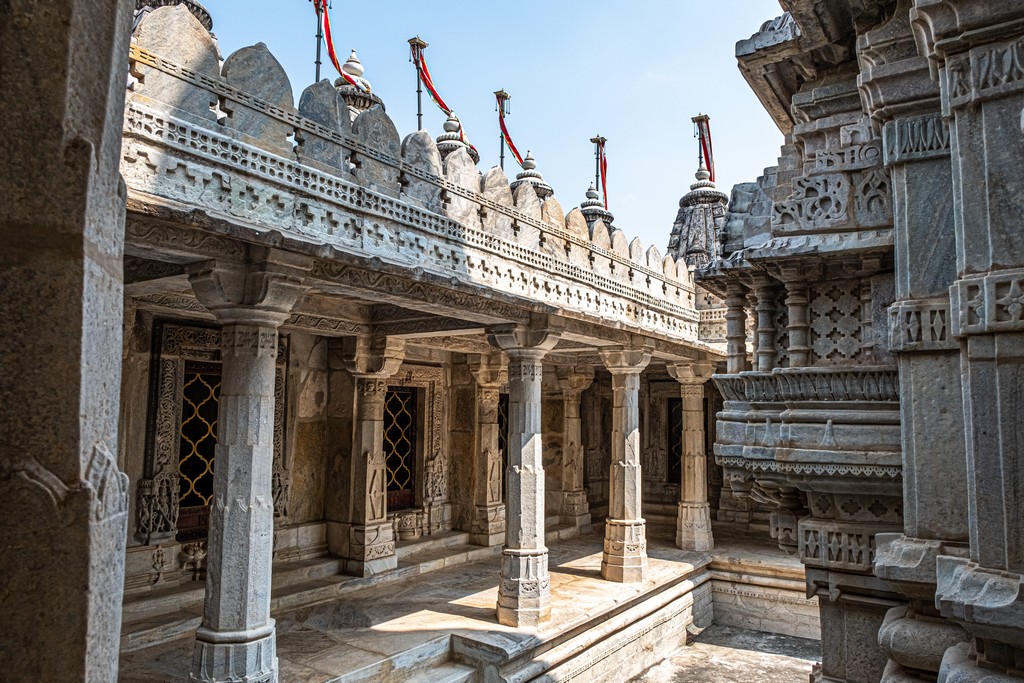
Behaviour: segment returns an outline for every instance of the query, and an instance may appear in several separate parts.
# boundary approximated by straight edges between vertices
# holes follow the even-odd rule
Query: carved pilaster
[[[609,506],[609,518],[606,523],[601,570],[602,577],[608,580],[622,582],[638,582],[645,578],[647,567],[645,521],[642,516],[642,478],[640,456],[639,411],[639,393],[640,375],[650,361],[650,350],[645,347],[618,347],[599,349],[602,360],[612,376],[613,406]]]
[[[756,333],[757,339],[757,346],[755,354],[756,362],[756,370],[763,372],[769,372],[776,366],[777,352],[775,347],[776,327],[775,319],[776,313],[776,304],[778,297],[778,288],[775,282],[763,277],[756,277],[754,291],[757,301],[756,309],[757,319]]]
[[[387,476],[383,441],[385,400],[389,384],[388,379],[400,368],[405,352],[405,344],[402,340],[373,338],[368,335],[342,339],[339,358],[352,380],[354,389],[353,400],[354,410],[351,447],[347,460],[348,505],[342,510],[341,519],[328,523],[328,544],[331,551],[346,559],[345,570],[355,575],[366,576],[397,567],[397,559],[394,553],[394,528],[387,518]],[[335,495],[345,495],[340,491]]]
[[[491,354],[474,356],[469,359],[470,370],[477,383],[476,441],[473,471],[473,496],[474,514],[470,539],[476,544],[490,546],[501,542],[505,535],[506,508],[503,499],[505,473],[499,446],[499,430],[498,417],[500,396],[499,392],[503,363],[500,351]]]
[[[559,366],[557,370],[559,385],[563,393],[563,445],[561,481],[562,485],[560,515],[564,523],[580,526],[590,525],[589,505],[583,484],[584,476],[584,454],[582,438],[581,403],[581,395],[593,382],[594,372],[592,367],[565,367]]]
[[[682,479],[677,524],[676,545],[683,549],[705,551],[713,547],[713,540],[707,491],[707,480],[705,444],[704,385],[711,377],[713,366],[709,363],[684,364],[678,363],[666,366],[669,374],[681,384],[683,432]]]

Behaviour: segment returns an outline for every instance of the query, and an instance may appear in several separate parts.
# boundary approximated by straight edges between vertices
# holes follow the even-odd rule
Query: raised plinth
[[[523,627],[536,627],[550,615],[550,580],[548,572],[548,561],[547,548],[528,550],[507,548],[503,550],[501,577],[497,608],[497,616],[499,623],[510,626]]]
[[[645,526],[645,520],[619,520],[607,519],[605,526],[605,537],[601,568],[601,575],[605,580],[627,583],[643,581],[646,577],[647,565]]]
[[[348,574],[365,577],[377,574],[397,568],[397,557],[395,551],[394,529],[391,521],[377,524],[362,525],[328,522],[327,527],[328,543],[329,547],[336,548],[339,555],[344,558],[344,571]]]
[[[278,679],[278,659],[276,653],[276,639],[273,619],[267,628],[252,632],[231,633],[214,631],[202,627],[197,630],[189,681],[207,683],[241,682],[248,683],[276,683]],[[242,642],[231,642],[235,637]]]

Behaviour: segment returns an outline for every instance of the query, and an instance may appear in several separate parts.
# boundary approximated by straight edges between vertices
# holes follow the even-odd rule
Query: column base
[[[573,491],[569,492],[563,492],[559,518],[561,523],[579,527],[585,527],[590,525],[592,521],[589,508],[586,491]]]
[[[939,683],[1005,683],[1024,683],[1024,677],[1014,674],[1007,673],[989,665],[984,667],[980,666],[977,660],[977,654],[972,651],[971,643],[961,643],[946,650],[938,676]]]
[[[548,554],[546,548],[539,550],[523,550],[507,548],[503,551],[497,608],[497,617],[500,624],[517,627],[535,627],[550,617],[550,579],[548,573]]]
[[[605,525],[605,537],[601,568],[601,576],[606,580],[625,583],[639,582],[645,580],[647,568],[645,525],[644,519],[634,520],[621,520],[607,519]]]
[[[216,642],[229,636],[224,634],[201,627],[197,630],[189,681],[193,683],[278,683],[278,660],[276,654],[276,636],[272,619],[269,627],[270,633],[242,642],[231,642]],[[264,628],[258,633],[266,633]]]
[[[331,522],[327,523],[328,545],[330,551],[344,559],[343,571],[347,574],[366,577],[398,568],[395,552],[394,529],[391,521],[377,524],[364,526],[345,523]]]
[[[471,525],[470,542],[476,545],[491,546],[502,544],[505,538],[506,520],[506,509],[504,504],[499,503],[485,506],[476,506],[474,510],[474,518]]]
[[[678,508],[676,546],[685,550],[706,551],[713,549],[713,539],[710,516],[710,508],[708,503],[690,503],[680,502]]]

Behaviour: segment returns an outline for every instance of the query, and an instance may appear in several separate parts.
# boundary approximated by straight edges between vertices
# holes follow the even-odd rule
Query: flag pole
[[[601,171],[601,150],[603,145],[607,140],[607,138],[598,135],[593,138],[590,141],[595,144],[595,189],[600,191],[602,186],[600,181]]]
[[[508,101],[511,97],[505,90],[501,89],[494,92],[497,100],[497,108],[499,112],[499,117],[507,116],[510,112],[508,105]],[[499,129],[500,147],[500,168],[504,172],[505,152],[506,145],[503,132]]]
[[[312,0],[314,4],[317,18],[317,30],[316,37],[317,43],[316,50],[315,73],[315,82],[319,82],[321,75],[321,50],[323,39],[322,7],[321,4],[322,0]]]
[[[414,62],[416,72],[417,84],[417,130],[423,130],[422,118],[423,116],[422,109],[422,81],[418,61],[420,52],[429,45],[418,36],[408,40],[410,47],[410,61]]]

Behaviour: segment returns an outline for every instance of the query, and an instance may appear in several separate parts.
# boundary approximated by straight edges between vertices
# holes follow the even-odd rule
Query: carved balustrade
[[[143,18],[130,50],[132,80],[127,102],[122,170],[129,192],[128,242],[137,250],[200,252],[231,248],[230,240],[270,242],[317,255],[311,278],[361,289],[378,289],[464,310],[471,307],[423,293],[428,281],[478,301],[482,322],[523,319],[507,302],[526,310],[559,311],[585,320],[642,326],[648,333],[678,342],[697,341],[700,322],[691,274],[672,259],[598,221],[590,230],[578,209],[565,215],[554,196],[540,200],[529,183],[512,188],[499,168],[481,175],[467,154],[454,152],[442,160],[433,139],[423,130],[401,138],[381,106],[357,113],[353,121],[339,93],[322,83],[307,87],[295,108],[288,78],[263,45],[240,49],[219,66],[214,38],[183,8],[160,8]],[[162,30],[176,36],[176,43],[154,37]],[[157,225],[154,217],[188,227]],[[416,284],[396,286],[396,279]]]

